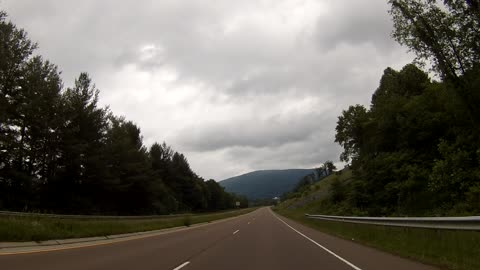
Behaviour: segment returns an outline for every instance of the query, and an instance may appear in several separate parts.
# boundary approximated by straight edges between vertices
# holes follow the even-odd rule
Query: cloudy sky
[[[146,145],[164,141],[178,151],[185,153],[194,171],[205,178],[222,179],[258,169],[312,168],[326,160],[338,161],[341,148],[334,143],[336,119],[342,110],[353,104],[368,104],[384,69],[389,66],[398,69],[414,58],[390,38],[392,28],[386,0],[365,0],[361,1],[341,0],[263,0],[253,1],[192,0],[130,1],[0,0],[0,8],[6,11],[14,23],[28,32],[30,38],[40,44],[37,52],[58,65],[63,74],[65,87],[71,86],[80,72],[87,71],[101,91],[101,104],[109,106],[116,115],[124,115],[141,127]]]

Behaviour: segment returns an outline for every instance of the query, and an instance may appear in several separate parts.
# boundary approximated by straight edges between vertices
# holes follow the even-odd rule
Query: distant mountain
[[[220,181],[219,184],[224,187],[226,191],[246,196],[250,199],[269,199],[281,195],[285,192],[292,190],[302,177],[313,172],[313,169],[288,169],[286,170],[265,170],[255,171],[245,174]]]

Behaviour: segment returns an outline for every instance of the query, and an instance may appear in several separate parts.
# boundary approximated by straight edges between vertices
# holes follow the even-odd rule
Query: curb
[[[171,231],[181,231],[181,229],[186,229],[214,223],[215,222],[204,222],[190,225],[189,227],[185,226],[167,228],[163,229],[149,231],[128,233],[122,234],[93,237],[77,238],[72,238],[53,240],[38,241],[20,242],[0,242],[0,253],[3,249],[16,248],[39,247],[52,246],[74,244],[81,243],[96,242],[104,240],[112,240],[125,238],[139,236],[152,236],[156,235],[160,233],[165,233]]]

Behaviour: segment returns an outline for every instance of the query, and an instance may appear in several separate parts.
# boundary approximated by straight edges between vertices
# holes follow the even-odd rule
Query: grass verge
[[[84,219],[62,219],[47,217],[0,217],[0,242],[21,241],[39,241],[57,239],[75,238],[101,236],[155,230],[174,227],[185,226],[189,226],[192,224],[208,222],[240,215],[250,212],[257,208],[248,208],[232,211],[215,213],[195,214],[152,219],[118,220]]]
[[[304,217],[304,212],[299,210],[275,209],[278,213],[308,226],[319,230],[342,238],[351,240],[395,254],[426,263],[435,265],[454,270],[476,270],[480,269],[480,232],[470,231],[441,230],[412,228],[405,228],[349,223],[308,219]]]

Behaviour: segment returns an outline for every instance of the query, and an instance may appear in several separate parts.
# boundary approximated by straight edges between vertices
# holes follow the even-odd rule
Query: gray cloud
[[[120,1],[3,0],[2,6],[18,26],[26,29],[32,39],[39,42],[39,53],[58,65],[68,86],[81,71],[89,71],[101,93],[101,104],[109,104],[114,113],[124,115],[138,123],[142,129],[146,144],[164,140],[176,149],[185,153],[195,171],[204,177],[220,179],[257,169],[300,167],[312,167],[328,159],[337,160],[341,149],[333,142],[336,117],[350,104],[368,104],[383,71],[388,65],[398,69],[413,58],[390,39],[391,24],[385,1],[373,0],[359,2],[326,0],[208,1],[201,0],[189,1],[168,0],[160,1]]]
[[[350,44],[356,46],[363,43],[369,43],[381,50],[384,55],[397,46],[394,40],[388,38],[391,32],[392,24],[388,11],[388,6],[384,3],[367,2],[352,1],[347,4],[343,1],[330,1],[330,11],[328,15],[319,17],[317,23],[316,33],[315,33],[319,46],[324,49],[331,49],[343,43]]]
[[[308,139],[317,131],[322,128],[322,124],[326,122],[321,115],[315,113],[311,114],[289,116],[285,117],[280,115],[271,116],[264,119],[257,117],[254,119],[248,119],[234,120],[231,122],[222,122],[217,124],[204,126],[200,129],[196,128],[188,128],[179,136],[179,141],[190,150],[203,152],[235,147],[265,148],[266,147],[271,148],[285,145],[290,143],[303,142]]]

